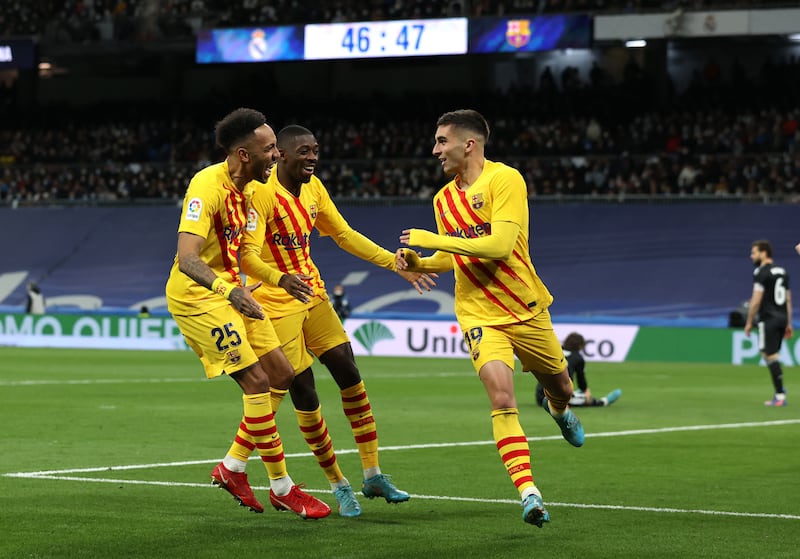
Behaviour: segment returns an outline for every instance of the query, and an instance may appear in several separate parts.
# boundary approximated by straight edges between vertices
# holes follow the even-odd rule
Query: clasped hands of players
[[[406,271],[409,267],[413,269],[417,267],[421,256],[421,252],[417,252],[412,249],[398,248],[395,254],[396,269]],[[406,229],[399,238],[401,244],[405,245],[409,245],[410,237],[410,230]]]

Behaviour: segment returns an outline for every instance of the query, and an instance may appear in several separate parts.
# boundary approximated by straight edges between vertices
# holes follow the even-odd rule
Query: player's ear
[[[245,146],[241,146],[237,147],[236,152],[239,157],[241,161],[246,163],[250,161],[250,156],[249,152]]]

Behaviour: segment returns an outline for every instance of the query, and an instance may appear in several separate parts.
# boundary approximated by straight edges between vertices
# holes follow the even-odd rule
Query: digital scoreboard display
[[[503,53],[530,52],[568,48],[590,48],[592,32],[592,16],[582,14],[562,15],[521,15],[512,17],[452,18],[354,22],[265,27],[233,28],[202,30],[198,32],[196,59],[197,63],[231,63],[297,60],[328,60],[457,55],[480,53]]]
[[[445,19],[426,19],[325,24],[312,24],[305,27],[305,46],[304,59],[309,60],[363,58],[430,56],[465,54],[467,50],[467,18],[447,18]]]

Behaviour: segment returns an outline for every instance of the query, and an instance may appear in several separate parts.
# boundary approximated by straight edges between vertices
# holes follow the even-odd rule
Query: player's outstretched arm
[[[430,249],[479,258],[496,259],[504,260],[509,258],[513,251],[520,228],[518,224],[505,221],[498,221],[491,224],[491,232],[483,236],[472,238],[465,238],[442,235],[419,229],[405,229],[400,238],[401,244]]]
[[[434,275],[434,277],[438,277],[437,273],[451,271],[453,267],[452,258],[450,254],[443,252],[437,252],[429,257],[421,257],[421,255],[411,249],[399,248],[395,254],[395,264],[398,271],[421,272]]]
[[[401,270],[397,268],[395,255],[382,247],[364,235],[348,226],[340,228],[339,233],[332,237],[339,247],[353,255],[383,268],[395,271],[404,279],[410,283],[421,294],[425,291],[429,291],[436,285],[434,278],[439,277],[435,274],[431,275],[423,272]]]

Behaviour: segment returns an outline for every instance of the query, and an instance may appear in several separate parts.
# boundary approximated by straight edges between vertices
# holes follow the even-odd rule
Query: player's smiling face
[[[287,149],[281,150],[281,165],[284,169],[287,177],[292,186],[298,186],[304,183],[308,183],[313,175],[318,161],[319,151],[319,145],[316,139],[313,135],[302,135],[297,137],[293,143]]]
[[[265,182],[271,173],[272,167],[280,155],[277,148],[277,142],[275,134],[271,127],[265,124],[256,130],[255,138],[250,146],[248,146],[248,151],[252,173],[254,180]]]
[[[432,153],[440,162],[444,172],[448,177],[459,173],[463,170],[466,155],[464,139],[457,129],[450,125],[438,126],[435,136],[435,142]]]

